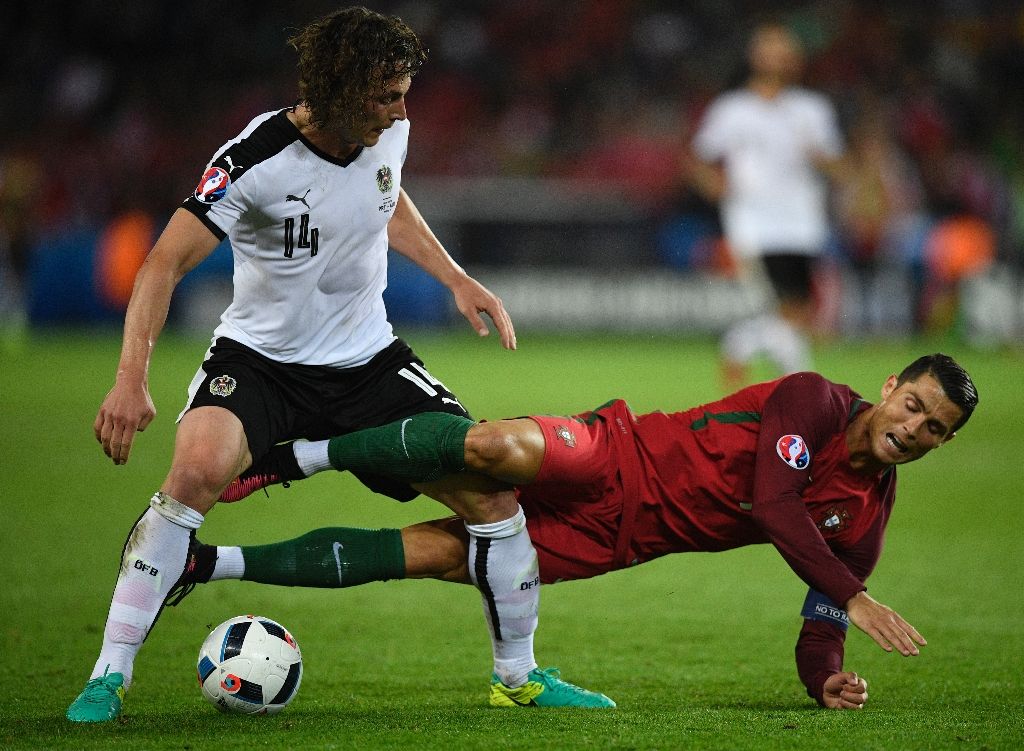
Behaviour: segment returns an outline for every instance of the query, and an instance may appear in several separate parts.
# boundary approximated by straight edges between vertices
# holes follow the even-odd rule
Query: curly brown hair
[[[299,89],[300,98],[310,110],[312,124],[319,128],[333,127],[354,128],[360,123],[365,103],[382,94],[387,84],[397,78],[415,75],[427,59],[427,51],[415,33],[399,17],[382,15],[363,7],[349,7],[334,12],[308,25],[289,38],[288,43],[298,51]]]

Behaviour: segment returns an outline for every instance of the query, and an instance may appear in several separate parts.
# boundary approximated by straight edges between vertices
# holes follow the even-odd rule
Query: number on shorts
[[[429,396],[434,397],[438,395],[438,391],[433,386],[439,386],[447,392],[447,389],[444,384],[435,378],[423,367],[415,363],[411,363],[409,367],[417,370],[419,374],[412,372],[409,368],[403,367],[397,373],[420,388]]]

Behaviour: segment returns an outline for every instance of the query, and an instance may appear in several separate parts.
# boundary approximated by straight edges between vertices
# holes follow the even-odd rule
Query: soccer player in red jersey
[[[449,415],[417,415],[394,424],[323,441],[333,467],[360,471],[369,466],[418,477],[465,470],[508,482],[523,506],[544,583],[586,578],[679,552],[724,550],[757,543],[772,543],[809,588],[796,653],[798,672],[810,696],[827,708],[861,708],[867,698],[866,681],[843,668],[845,631],[851,621],[886,650],[914,656],[927,641],[900,615],[867,594],[865,584],[881,553],[884,531],[895,500],[896,465],[914,461],[952,439],[973,412],[979,398],[969,375],[947,355],[923,356],[883,383],[880,401],[871,405],[848,387],[807,371],[749,387],[719,401],[680,412],[634,415],[621,399],[571,417],[536,416],[478,424]],[[182,586],[211,578],[236,578],[290,585],[339,587],[392,578],[429,578],[473,582],[463,524],[454,517],[396,530],[321,529],[287,542],[245,548],[192,545],[193,573],[183,575]],[[338,540],[351,557],[338,560]]]

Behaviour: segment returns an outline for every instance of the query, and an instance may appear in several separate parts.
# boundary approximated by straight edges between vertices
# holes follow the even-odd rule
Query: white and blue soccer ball
[[[266,617],[246,615],[232,618],[217,626],[204,641],[198,657],[197,674],[203,696],[221,711],[245,714],[275,714],[289,704],[295,696],[301,683],[303,666],[300,648],[290,633],[280,624]]]

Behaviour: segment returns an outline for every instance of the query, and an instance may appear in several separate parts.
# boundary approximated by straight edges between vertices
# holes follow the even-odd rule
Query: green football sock
[[[335,437],[329,440],[328,455],[332,466],[337,470],[362,471],[390,477],[409,483],[434,481],[448,474],[459,472],[465,469],[464,448],[466,434],[475,423],[470,419],[446,413],[429,412],[419,414],[381,426]]]
[[[370,582],[405,578],[404,549],[400,529],[367,529],[337,527],[317,529],[295,539],[267,545],[241,547],[245,565],[243,580],[288,586],[335,588],[355,586]]]

